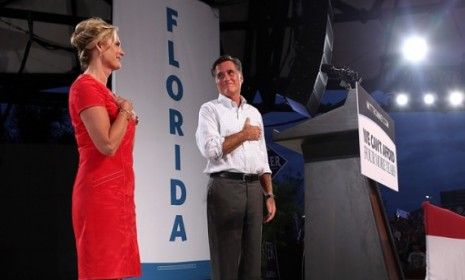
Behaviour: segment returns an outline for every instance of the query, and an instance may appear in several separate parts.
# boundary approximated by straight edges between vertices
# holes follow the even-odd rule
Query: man
[[[207,206],[208,227],[212,272],[213,280],[242,279],[250,280],[261,279],[261,246],[262,224],[272,220],[276,212],[271,176],[263,130],[263,120],[257,109],[247,103],[240,93],[243,79],[241,62],[236,58],[229,56],[222,56],[213,63],[211,71],[219,92],[219,97],[202,105],[199,112],[199,121],[196,133],[196,139],[199,150],[208,161],[204,172],[210,175],[208,187]],[[263,216],[263,204],[265,200],[267,215]]]

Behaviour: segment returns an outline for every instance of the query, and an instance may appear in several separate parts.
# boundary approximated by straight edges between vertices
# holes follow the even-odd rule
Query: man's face
[[[217,65],[215,68],[216,75],[215,76],[215,81],[219,92],[227,97],[231,98],[235,97],[240,96],[240,92],[242,83],[242,74],[237,69],[235,65],[232,61],[226,61]]]

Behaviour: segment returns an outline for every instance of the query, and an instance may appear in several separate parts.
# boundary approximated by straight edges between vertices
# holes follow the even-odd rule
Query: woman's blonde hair
[[[82,71],[86,70],[90,62],[90,50],[96,46],[98,42],[108,39],[114,36],[118,30],[118,28],[106,22],[100,18],[96,17],[82,21],[76,25],[75,30],[71,37],[71,43],[77,50]]]

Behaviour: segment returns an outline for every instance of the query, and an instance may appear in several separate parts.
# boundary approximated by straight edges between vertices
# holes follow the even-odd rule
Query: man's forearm
[[[270,173],[265,173],[260,176],[261,187],[262,186],[264,193],[269,194],[273,194],[272,182],[271,175]]]
[[[231,152],[241,145],[246,139],[244,133],[241,131],[240,131],[236,133],[225,137],[225,139],[223,143],[222,150],[223,155],[229,154]]]

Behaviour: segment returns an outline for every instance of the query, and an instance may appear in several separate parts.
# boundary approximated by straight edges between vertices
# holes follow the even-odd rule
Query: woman
[[[79,279],[121,279],[127,277],[136,277],[140,275],[140,262],[136,232],[134,196],[134,178],[132,153],[137,119],[133,111],[133,103],[112,93],[106,86],[108,78],[113,71],[121,68],[121,60],[124,54],[117,32],[117,28],[98,18],[92,18],[78,23],[71,38],[72,45],[77,49],[81,67],[84,72],[75,80],[70,89],[69,100],[69,109],[79,152],[79,165],[73,189],[72,208],[73,227],[76,241]]]

